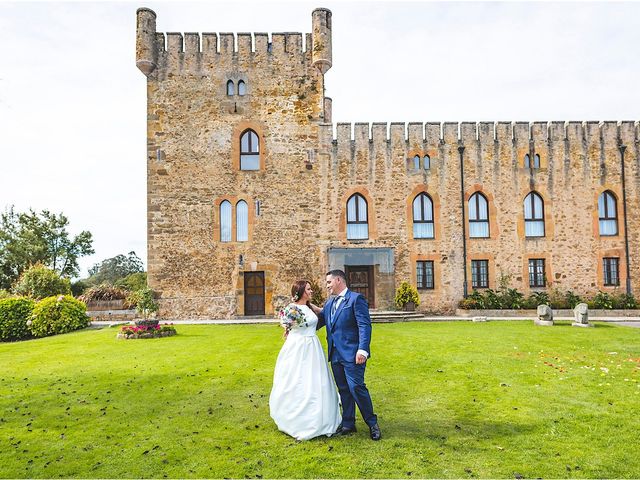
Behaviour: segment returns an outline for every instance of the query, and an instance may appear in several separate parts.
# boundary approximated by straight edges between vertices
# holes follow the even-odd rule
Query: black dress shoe
[[[350,435],[357,432],[355,427],[350,428],[346,428],[342,426],[339,426],[335,434],[336,435]]]
[[[370,427],[370,436],[372,440],[377,441],[381,439],[381,432],[378,424],[376,422],[376,424]]]

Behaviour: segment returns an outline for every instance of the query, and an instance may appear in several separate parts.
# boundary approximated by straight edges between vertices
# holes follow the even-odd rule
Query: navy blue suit
[[[355,428],[355,404],[369,427],[377,423],[369,393],[364,381],[366,363],[358,365],[355,361],[357,350],[365,350],[371,358],[370,348],[371,334],[371,323],[367,301],[361,294],[347,290],[343,299],[332,316],[331,314],[333,303],[337,301],[337,296],[326,303],[319,315],[318,329],[326,325],[328,350],[328,356],[339,392],[342,405],[342,427],[349,429]]]

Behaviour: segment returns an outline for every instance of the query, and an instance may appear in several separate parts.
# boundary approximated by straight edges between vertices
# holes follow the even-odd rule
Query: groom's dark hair
[[[325,275],[330,275],[334,277],[341,277],[344,281],[346,285],[346,275],[344,271],[339,269],[335,269],[330,271]]]

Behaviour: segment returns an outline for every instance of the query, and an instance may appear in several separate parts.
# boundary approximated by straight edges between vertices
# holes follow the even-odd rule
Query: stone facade
[[[640,128],[635,122],[554,122],[337,124],[334,138],[330,99],[324,97],[324,74],[331,66],[331,11],[317,8],[312,14],[312,34],[295,33],[268,34],[156,33],[156,14],[146,8],[137,10],[137,65],[147,77],[148,133],[148,269],[150,286],[161,294],[161,316],[173,318],[220,318],[260,313],[271,315],[288,299],[291,282],[302,276],[323,284],[324,272],[331,268],[347,268],[353,282],[362,281],[374,308],[392,308],[395,288],[403,279],[417,285],[417,261],[433,261],[433,288],[419,290],[422,311],[449,313],[472,287],[471,261],[488,260],[488,287],[496,288],[501,278],[509,275],[512,288],[530,292],[529,259],[544,259],[546,287],[583,294],[626,288],[627,272],[626,239],[629,246],[630,289],[637,290],[640,276],[638,258],[640,227]],[[347,201],[356,193],[366,199],[368,236],[360,241],[347,238]],[[413,238],[413,200],[425,192],[433,203],[434,238]],[[544,200],[544,237],[526,238],[523,200],[533,190]],[[488,201],[489,238],[470,238],[468,200],[477,191]],[[617,235],[605,236],[599,234],[598,198],[607,190],[616,198]],[[250,129],[259,139],[259,170],[241,170],[241,136]],[[604,285],[603,260],[606,256],[618,259],[620,287]],[[231,238],[223,242],[222,202],[231,204]],[[239,203],[247,202],[247,241],[239,239],[235,221],[245,221]],[[525,167],[525,155],[540,157],[540,168]],[[414,156],[430,158],[429,168],[414,168]],[[241,80],[247,92],[237,93]]]

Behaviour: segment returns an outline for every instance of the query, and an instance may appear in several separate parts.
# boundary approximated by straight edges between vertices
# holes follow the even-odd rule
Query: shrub
[[[638,308],[638,304],[634,296],[631,294],[622,293],[613,297],[613,308],[620,309],[634,309]]]
[[[133,273],[121,279],[119,279],[114,282],[114,286],[127,290],[131,292],[141,290],[147,287],[147,272],[136,272],[138,273]]]
[[[395,299],[395,303],[398,308],[403,309],[407,303],[412,302],[417,306],[420,304],[419,296],[416,288],[404,280],[400,285],[396,291]]]
[[[155,293],[148,287],[138,291],[140,296],[137,302],[136,307],[137,311],[142,314],[145,319],[159,310],[159,306],[155,298]]]
[[[613,309],[613,301],[612,296],[605,292],[599,291],[593,299],[593,308],[598,309]]]
[[[107,284],[97,285],[86,290],[78,299],[85,303],[88,303],[97,301],[124,300],[128,294],[124,289]]]
[[[4,289],[0,289],[0,299],[3,299],[12,297],[12,294],[8,291]]]
[[[512,309],[522,309],[524,304],[524,295],[516,289],[512,288],[508,288],[502,292],[501,299],[501,303],[503,308]]]
[[[24,271],[14,286],[13,291],[18,295],[28,296],[36,300],[55,295],[64,295],[71,294],[71,288],[69,279],[62,278],[54,271],[38,263]]]
[[[579,296],[574,294],[572,291],[568,291],[565,295],[566,301],[569,308],[572,309],[580,303],[584,302],[582,298]]]
[[[487,289],[484,294],[485,302],[485,307],[483,308],[490,309],[502,309],[502,303],[501,298],[497,291],[491,289]]]
[[[82,302],[69,295],[65,296],[61,295],[46,298],[37,303],[33,309],[32,320],[30,327],[31,333],[36,337],[42,337],[69,332],[87,327],[90,320],[86,313],[86,305]]]
[[[545,305],[550,305],[550,298],[548,293],[544,291],[538,292],[533,292],[527,299],[525,303],[526,308],[535,309],[540,305],[547,304]]]
[[[7,298],[0,300],[0,341],[12,341],[24,339],[29,337],[30,333],[27,322],[31,317],[35,305],[35,301],[26,297],[16,297],[12,298]]]

